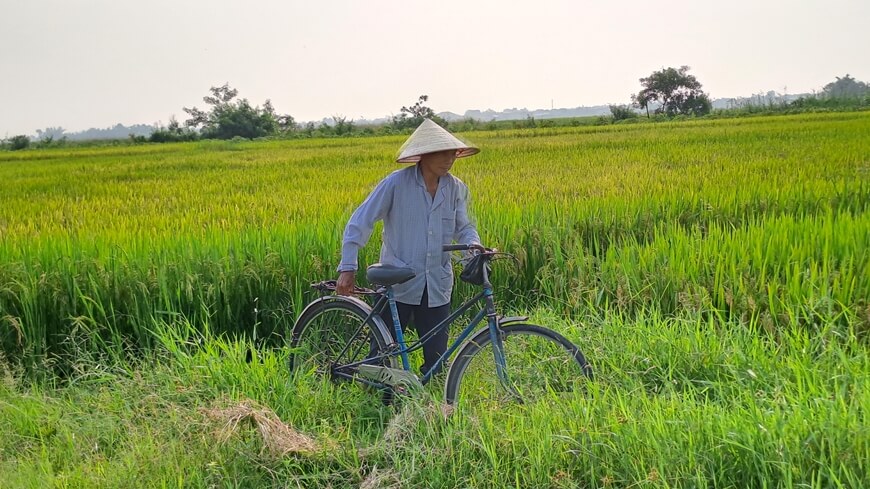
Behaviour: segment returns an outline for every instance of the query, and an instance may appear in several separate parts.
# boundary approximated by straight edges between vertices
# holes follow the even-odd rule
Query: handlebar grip
[[[470,249],[470,245],[466,244],[447,244],[442,246],[442,251],[446,252],[455,251],[465,251]]]

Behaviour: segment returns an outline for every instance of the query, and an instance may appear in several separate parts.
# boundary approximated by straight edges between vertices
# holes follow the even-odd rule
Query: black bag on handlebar
[[[477,254],[471,258],[466,262],[460,275],[460,279],[465,282],[475,285],[483,285],[484,278],[484,274],[483,270],[485,265],[487,274],[488,275],[491,270],[490,263],[483,254]]]

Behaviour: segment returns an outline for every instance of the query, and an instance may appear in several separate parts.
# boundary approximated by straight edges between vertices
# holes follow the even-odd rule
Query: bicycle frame
[[[451,325],[459,317],[481,301],[486,302],[458,336],[438,359],[435,364],[420,380],[424,385],[432,379],[434,371],[438,370],[468,338],[476,330],[479,323],[486,317],[492,343],[497,376],[507,389],[510,384],[507,377],[506,364],[498,321],[495,309],[493,289],[484,266],[483,275],[483,290],[470,299],[467,300],[431,330],[408,346],[405,341],[392,288],[387,286],[380,291],[379,297],[363,324],[373,317],[380,314],[387,304],[390,309],[396,343],[394,349],[378,356],[360,361],[341,365],[341,368],[348,368],[398,355],[401,357],[403,370],[411,371],[408,357],[408,353],[421,349],[426,341]],[[334,371],[334,374],[352,379],[354,375]],[[337,357],[341,359],[349,346],[349,342]]]

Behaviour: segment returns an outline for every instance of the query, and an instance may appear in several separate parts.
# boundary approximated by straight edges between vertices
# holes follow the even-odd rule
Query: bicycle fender
[[[306,306],[298,317],[294,324],[293,331],[293,336],[296,337],[296,329],[300,318],[304,317],[308,310],[322,303],[341,302],[348,302],[358,307],[367,313],[371,313],[371,308],[367,303],[356,297],[348,296],[331,295],[318,298],[311,302]],[[379,315],[373,315],[371,318],[375,325],[382,334],[385,339],[392,340],[393,336]]]
[[[500,326],[505,326],[516,323],[524,323],[528,321],[529,317],[527,316],[511,316],[509,317],[505,317],[499,318],[498,322]]]

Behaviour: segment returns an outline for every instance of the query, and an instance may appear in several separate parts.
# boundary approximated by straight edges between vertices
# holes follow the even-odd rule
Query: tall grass
[[[794,328],[778,343],[749,328],[688,317],[666,319],[656,314],[643,314],[629,320],[614,316],[590,325],[567,321],[554,311],[536,310],[531,320],[565,333],[594,359],[598,376],[591,395],[532,405],[505,404],[498,409],[443,411],[437,384],[420,398],[388,408],[360,387],[319,383],[286,371],[286,349],[255,349],[252,363],[245,360],[252,343],[216,337],[206,324],[156,321],[151,327],[157,344],[152,355],[134,362],[105,362],[82,344],[73,373],[62,385],[33,384],[13,371],[0,373],[0,487],[399,487],[769,487],[867,487],[870,455],[868,424],[870,364],[866,349],[852,337],[838,338]],[[321,450],[275,455],[255,426],[240,424],[234,430],[229,419],[214,418],[213,412],[254,405],[273,412],[282,423],[312,438]]]

